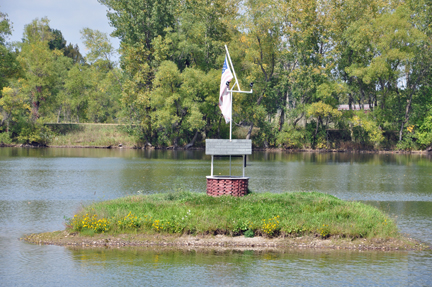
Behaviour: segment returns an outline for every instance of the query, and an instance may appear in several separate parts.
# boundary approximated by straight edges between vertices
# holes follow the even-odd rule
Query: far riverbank
[[[182,139],[177,146],[153,145],[144,141],[131,126],[119,124],[63,123],[58,124],[52,123],[46,123],[51,132],[47,134],[43,143],[23,144],[16,142],[16,138],[3,137],[3,141],[0,139],[0,147],[16,147],[35,148],[39,147],[44,148],[87,148],[110,149],[121,148],[130,149],[195,150],[201,150],[205,148],[205,139],[203,134],[199,135],[196,140],[192,143],[187,139]],[[320,149],[284,147],[265,147],[263,143],[257,140],[257,131],[252,132],[254,151],[281,151],[293,153],[318,152],[337,153],[335,152],[356,153],[405,153],[428,154],[432,152],[432,146],[423,150],[413,150],[415,145],[411,146],[411,150],[401,150],[397,148],[397,141],[395,136],[391,133],[388,134],[384,143],[378,147],[365,143],[361,144],[356,142],[349,141],[346,137],[342,137],[338,132],[331,130],[331,135],[326,145],[320,145]],[[244,127],[238,127],[233,134],[234,138],[242,139],[246,137],[247,132]]]
[[[409,154],[432,155],[432,150],[413,150],[409,151],[399,150],[378,150],[362,149],[358,150],[352,149],[295,149],[275,148],[271,148],[253,147],[253,151],[268,152],[275,152],[298,153],[348,153],[371,154]],[[0,143],[0,147],[27,148],[75,148],[79,149],[83,148],[96,149],[131,149],[154,150],[177,150],[181,151],[194,150],[205,150],[205,147],[193,147],[189,148],[179,147],[175,148],[171,146],[171,147],[138,146],[134,145],[130,146],[121,144],[117,145],[46,145],[32,144],[34,145],[26,144],[8,144]]]

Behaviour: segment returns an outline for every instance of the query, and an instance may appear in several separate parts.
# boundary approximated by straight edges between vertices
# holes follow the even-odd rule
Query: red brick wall
[[[225,179],[211,178],[207,178],[207,195],[215,197],[222,195],[230,195],[239,197],[247,195],[248,185],[248,178],[241,178],[243,179],[235,178]]]

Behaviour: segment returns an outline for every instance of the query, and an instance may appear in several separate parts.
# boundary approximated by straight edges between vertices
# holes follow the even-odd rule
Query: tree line
[[[115,29],[111,36],[121,40],[119,52],[114,50],[106,34],[87,28],[80,30],[88,53],[82,57],[77,45],[67,44],[60,31],[50,27],[48,18],[35,19],[25,27],[22,42],[9,44],[7,37],[11,32],[11,23],[6,14],[0,12],[0,141],[47,142],[53,133],[43,124],[47,122],[76,122],[123,123],[144,143],[159,146],[189,147],[207,138],[226,138],[229,132],[218,107],[220,77],[227,44],[241,87],[248,87],[250,82],[254,83],[254,94],[236,94],[234,98],[233,119],[236,137],[251,138],[255,146],[294,148],[339,148],[342,141],[345,146],[368,148],[426,149],[432,145],[432,2],[428,0],[295,0],[181,0],[97,0],[107,7],[108,22]],[[341,110],[339,105],[346,105],[348,110]]]

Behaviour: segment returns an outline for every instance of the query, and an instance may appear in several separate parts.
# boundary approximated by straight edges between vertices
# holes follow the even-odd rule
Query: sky
[[[81,39],[80,30],[86,27],[110,34],[114,30],[110,25],[106,13],[107,8],[101,4],[96,0],[0,0],[0,11],[7,14],[13,26],[13,32],[11,37],[7,41],[21,41],[24,30],[24,26],[36,18],[47,17],[50,21],[50,27],[61,31],[67,43],[78,44],[81,54],[85,55],[86,51]],[[110,38],[114,48],[118,49],[120,44],[118,38]]]

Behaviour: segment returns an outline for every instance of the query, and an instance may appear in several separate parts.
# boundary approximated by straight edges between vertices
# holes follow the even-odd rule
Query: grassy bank
[[[42,128],[33,132],[33,136],[27,135],[20,139],[20,134],[0,132],[0,146],[15,146],[23,144],[24,146],[75,147],[115,147],[121,145],[127,148],[142,147],[146,144],[140,138],[140,133],[135,129],[127,125],[107,123],[45,123]],[[308,141],[303,140],[290,145],[275,142],[267,144],[262,135],[259,128],[255,127],[252,132],[252,138],[254,149],[258,150],[262,149],[266,150],[270,149],[281,150],[292,152],[330,152],[339,151],[382,152],[428,152],[426,151],[416,150],[412,147],[408,149],[403,148],[401,149],[396,146],[397,132],[385,132],[385,141],[379,148],[373,145],[351,141],[349,137],[350,133],[346,130],[327,130],[327,144],[322,144],[313,148]],[[240,139],[245,139],[250,127],[241,126],[233,129],[233,138]],[[156,148],[172,148],[172,143],[160,141],[154,138],[150,141]],[[205,136],[200,135],[195,143],[194,148],[203,148],[205,145]],[[188,141],[180,143],[180,148],[184,147]],[[223,132],[220,136],[224,137]]]
[[[96,146],[100,147],[117,146],[121,144],[126,147],[138,146],[138,138],[127,133],[125,126],[113,124],[46,124],[56,134],[49,143],[50,146]]]
[[[273,237],[284,236],[314,236],[324,238],[335,236],[343,238],[379,238],[383,239],[398,236],[398,231],[395,223],[385,214],[373,207],[357,202],[347,202],[330,195],[314,192],[303,192],[276,194],[251,194],[241,198],[226,196],[214,198],[202,193],[179,192],[162,194],[133,196],[95,203],[86,207],[67,222],[68,232],[78,232],[83,235],[92,235],[96,233],[118,234],[122,233],[171,234],[188,234],[211,235],[221,234],[232,236],[236,235]]]

